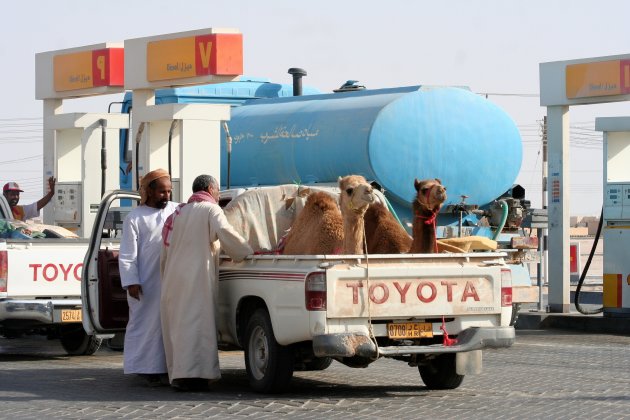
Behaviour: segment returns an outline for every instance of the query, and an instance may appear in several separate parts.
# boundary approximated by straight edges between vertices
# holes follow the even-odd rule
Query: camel
[[[283,253],[291,255],[339,254],[358,254],[363,253],[363,238],[364,234],[363,217],[370,203],[374,201],[372,188],[363,176],[349,175],[338,180],[340,191],[339,203],[329,194],[325,192],[314,192],[309,195],[303,208],[296,218],[286,237]]]
[[[408,253],[412,242],[412,239],[404,228],[400,224],[384,204],[376,202],[370,205],[365,215],[365,233],[367,241],[367,249],[369,254],[385,254]]]
[[[286,237],[283,254],[296,255],[337,254],[341,253],[343,242],[343,219],[336,200],[326,192],[318,191],[309,195],[302,210],[295,219]]]
[[[357,175],[349,175],[338,179],[340,194],[339,202],[343,219],[344,236],[343,241],[343,254],[364,254],[364,237],[365,233],[364,224],[364,216],[369,207],[374,201],[373,189],[363,176]]]
[[[412,205],[414,218],[412,227],[413,239],[409,253],[438,253],[438,246],[436,236],[436,217],[447,198],[446,189],[438,178],[419,181],[415,178],[414,185],[417,192],[416,197]]]

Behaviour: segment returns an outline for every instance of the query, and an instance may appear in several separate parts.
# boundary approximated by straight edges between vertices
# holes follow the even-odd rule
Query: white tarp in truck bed
[[[270,187],[264,187],[248,190],[230,201],[223,210],[231,224],[249,243],[255,251],[270,251],[276,249],[279,241],[291,226],[296,216],[302,209],[310,191],[319,190],[328,192],[336,198],[338,197],[337,189],[331,187],[321,188],[310,186],[300,186],[292,184]]]

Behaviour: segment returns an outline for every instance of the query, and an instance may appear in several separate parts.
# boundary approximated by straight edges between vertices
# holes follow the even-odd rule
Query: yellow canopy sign
[[[181,38],[156,41],[147,43],[147,80],[151,82],[188,78],[209,75],[242,75],[243,60],[242,55],[242,34],[207,34],[209,35],[192,36]]]
[[[612,60],[596,62],[575,64],[566,66],[566,97],[569,99],[626,94],[630,93],[630,60]]]

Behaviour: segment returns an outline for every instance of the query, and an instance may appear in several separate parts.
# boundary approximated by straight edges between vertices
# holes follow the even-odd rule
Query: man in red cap
[[[13,218],[17,220],[23,221],[34,218],[39,216],[40,209],[47,205],[54,195],[56,179],[52,176],[48,178],[49,190],[47,194],[35,203],[23,206],[18,205],[21,190],[16,182],[9,182],[4,185],[3,190],[3,194],[11,208],[13,214]]]

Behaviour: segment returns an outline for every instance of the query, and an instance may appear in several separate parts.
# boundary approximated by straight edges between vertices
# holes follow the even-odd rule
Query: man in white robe
[[[127,299],[129,307],[129,319],[126,330],[124,346],[124,374],[138,374],[145,378],[149,385],[158,385],[162,382],[166,382],[166,362],[161,331],[160,310],[160,258],[162,243],[161,233],[164,222],[173,212],[177,205],[169,201],[171,192],[171,181],[167,171],[160,169],[145,174],[141,183],[141,204],[130,212],[124,221],[119,256],[119,267],[122,285],[127,291]]]
[[[164,246],[161,259],[162,289],[161,309],[163,334],[169,376],[172,386],[179,390],[198,390],[207,388],[209,382],[220,379],[220,375],[215,318],[218,288],[219,243],[222,250],[238,262],[254,251],[229,223],[221,208],[217,204],[219,196],[219,187],[217,181],[209,175],[200,175],[193,183],[193,194],[186,205],[179,207],[163,228]]]

